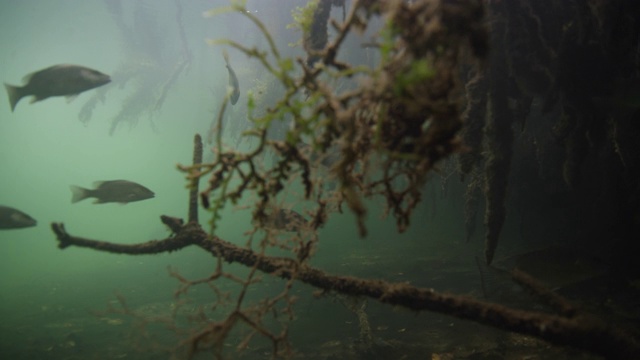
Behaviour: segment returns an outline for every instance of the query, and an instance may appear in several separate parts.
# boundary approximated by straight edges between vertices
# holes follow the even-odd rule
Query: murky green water
[[[85,65],[109,74],[118,74],[102,102],[97,102],[88,122],[79,121],[79,115],[97,90],[87,91],[70,103],[58,97],[31,104],[24,98],[12,113],[8,101],[0,99],[0,204],[20,209],[38,220],[37,227],[0,231],[0,359],[164,359],[202,323],[193,318],[202,315],[211,320],[231,309],[231,303],[212,309],[217,295],[205,285],[191,289],[182,302],[173,295],[181,284],[169,274],[169,267],[190,280],[206,277],[214,271],[217,261],[199,249],[188,248],[174,253],[150,256],[115,255],[77,248],[59,249],[49,223],[63,221],[71,234],[94,239],[130,244],[163,238],[170,234],[158,220],[161,214],[186,218],[187,200],[185,176],[176,169],[176,164],[190,164],[194,133],[206,134],[226,89],[227,73],[220,50],[207,45],[204,39],[228,37],[249,44],[264,45],[264,41],[244,18],[225,16],[203,19],[202,12],[227,1],[122,1],[122,17],[116,16],[115,1],[29,0],[0,3],[0,77],[4,82],[19,85],[24,75],[55,64],[68,63]],[[475,257],[483,248],[478,238],[466,245],[462,215],[464,186],[445,171],[434,176],[413,219],[414,227],[399,235],[393,219],[382,219],[382,205],[370,202],[369,237],[360,240],[351,213],[333,215],[321,232],[318,251],[311,264],[330,273],[390,280],[482,297]],[[530,338],[502,333],[445,316],[399,310],[370,301],[366,309],[374,343],[364,349],[357,317],[337,296],[314,297],[311,287],[297,283],[291,291],[298,299],[289,333],[296,357],[320,359],[365,358],[392,359],[425,359],[434,354],[456,354],[462,358],[499,358],[507,355],[514,359],[534,352],[554,358],[584,358],[579,353],[560,351]],[[93,181],[123,179],[137,182],[155,191],[155,198],[125,205],[113,204],[96,205],[87,200],[71,205],[70,185],[90,187]],[[241,85],[240,102],[228,112],[224,141],[230,146],[238,146],[236,135],[246,126],[246,90],[265,81],[259,66],[232,49],[231,57]],[[248,7],[264,20],[286,55],[301,55],[300,48],[287,48],[298,36],[285,29],[292,8],[306,1],[252,0]],[[245,232],[251,228],[249,212],[227,207],[216,235],[241,246],[246,242]],[[271,343],[258,337],[239,355],[234,349],[247,331],[239,327],[224,346],[228,358],[262,359],[270,357]],[[251,304],[282,291],[283,281],[266,276],[263,282],[249,288],[246,301]],[[503,237],[515,239],[498,250],[507,253],[519,245],[519,223],[508,222]],[[238,285],[221,280],[219,290],[237,293]],[[240,276],[248,271],[242,266],[225,264],[225,269]],[[122,109],[133,115],[113,127],[113,122]],[[125,27],[137,34],[126,40],[121,35]],[[188,65],[174,79],[171,75],[186,61]],[[371,62],[374,56],[367,53],[357,60]],[[199,220],[207,227],[207,212],[202,212]],[[170,82],[167,93],[163,96],[161,87]],[[176,20],[180,9],[182,30]],[[446,195],[441,175],[447,178]]]

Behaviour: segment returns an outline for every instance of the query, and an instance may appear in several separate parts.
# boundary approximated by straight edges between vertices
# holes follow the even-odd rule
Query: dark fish
[[[294,232],[300,231],[304,227],[308,226],[308,221],[302,215],[295,211],[288,209],[278,209],[271,214],[267,220],[265,224],[265,228]]]
[[[230,66],[228,54],[226,50],[222,52],[226,63],[226,67],[228,71],[229,75],[228,87],[232,88],[231,89],[230,100],[232,105],[236,104],[239,98],[240,93],[239,90],[239,83],[236,75],[234,71]]]
[[[82,92],[101,86],[110,82],[111,80],[109,76],[98,71],[78,65],[61,64],[52,66],[25,76],[24,81],[27,84],[22,87],[4,84],[8,94],[12,112],[21,98],[28,96],[34,96],[31,103],[55,96],[65,96],[71,99]]]
[[[24,213],[16,209],[9,207],[0,205],[0,229],[13,229],[29,227],[35,226],[37,223],[35,219]]]
[[[130,181],[122,180],[112,180],[110,181],[103,181],[94,183],[95,189],[91,190],[76,186],[70,186],[72,193],[72,203],[78,202],[84,199],[92,197],[97,199],[93,202],[98,204],[115,202],[125,204],[131,202],[139,201],[155,197],[154,193],[147,188],[139,184]]]

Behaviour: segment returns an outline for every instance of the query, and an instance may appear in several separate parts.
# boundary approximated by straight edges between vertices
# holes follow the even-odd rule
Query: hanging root
[[[464,214],[465,218],[465,225],[466,241],[469,242],[471,238],[475,235],[477,214],[480,204],[480,186],[482,179],[481,174],[477,171],[473,171],[471,180],[468,185],[465,194]]]
[[[485,260],[487,264],[491,264],[498,244],[499,236],[505,220],[506,212],[506,200],[508,180],[512,152],[513,136],[511,125],[512,118],[508,105],[508,88],[509,80],[508,73],[504,70],[506,66],[504,47],[504,39],[506,32],[506,26],[504,21],[495,21],[493,34],[496,46],[491,55],[490,77],[488,107],[488,112],[484,131],[487,154],[485,168],[485,190],[486,204],[485,223],[487,227],[485,241]]]
[[[475,75],[466,83],[467,105],[466,109],[462,116],[464,126],[460,133],[462,139],[464,144],[467,148],[466,152],[462,153],[459,157],[459,171],[463,177],[471,173],[481,160],[482,156],[481,154],[483,137],[483,133],[482,129],[485,124],[485,118],[487,106],[487,81],[483,70],[477,69]]]

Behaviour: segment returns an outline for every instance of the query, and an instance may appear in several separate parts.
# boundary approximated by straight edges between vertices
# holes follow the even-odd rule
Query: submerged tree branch
[[[407,225],[411,211],[421,199],[421,187],[436,162],[463,148],[457,136],[462,125],[455,100],[457,77],[466,60],[460,46],[467,43],[477,59],[485,59],[488,50],[483,0],[462,1],[358,2],[333,44],[315,50],[322,61],[340,71],[334,79],[347,79],[358,69],[336,65],[335,54],[350,26],[366,28],[367,13],[383,13],[388,17],[387,36],[381,43],[383,66],[365,73],[372,74],[369,85],[347,93],[336,93],[319,79],[323,67],[303,68],[305,75],[298,83],[291,74],[290,63],[282,60],[265,28],[255,17],[238,6],[237,10],[249,17],[266,36],[277,64],[269,63],[267,55],[228,40],[217,42],[231,45],[260,61],[287,89],[287,95],[270,111],[256,123],[265,125],[254,132],[260,136],[259,148],[248,154],[223,151],[219,137],[217,159],[213,164],[201,164],[201,139],[196,135],[193,166],[181,169],[189,172],[190,190],[188,222],[166,216],[160,218],[174,233],[165,239],[130,245],[124,245],[73,236],[67,233],[62,223],[51,224],[61,249],[76,246],[114,253],[135,254],[155,254],[195,245],[222,261],[239,263],[252,269],[242,294],[254,280],[253,273],[257,270],[286,279],[301,281],[324,291],[332,291],[351,296],[365,296],[383,303],[418,311],[433,311],[505,330],[534,336],[559,345],[568,345],[610,358],[623,359],[640,359],[640,346],[637,340],[613,324],[580,312],[564,299],[548,292],[522,274],[516,273],[515,278],[561,314],[518,310],[501,305],[409,285],[328,274],[303,262],[307,257],[271,257],[247,247],[240,247],[205,232],[197,222],[198,179],[210,172],[209,187],[200,195],[206,208],[213,190],[218,192],[212,203],[213,223],[220,218],[220,211],[228,200],[237,201],[245,190],[254,190],[260,198],[253,219],[263,219],[267,203],[282,192],[290,176],[301,174],[308,199],[313,181],[309,179],[309,161],[296,150],[305,135],[317,136],[311,143],[325,155],[332,144],[344,144],[339,150],[342,158],[334,167],[344,199],[357,215],[363,230],[365,209],[360,198],[372,194],[384,195],[402,230]],[[481,108],[491,110],[484,126],[491,155],[485,159],[488,227],[486,261],[491,262],[504,220],[506,188],[509,173],[512,142],[508,89],[511,80],[504,71],[509,65],[500,55],[505,49],[496,48],[497,60],[490,65],[490,74],[501,74],[485,84],[488,98]],[[196,346],[210,337],[223,340],[242,313],[233,311],[222,325],[214,323],[191,342]],[[287,141],[266,141],[266,130],[271,121],[286,119],[286,114],[295,119]],[[258,171],[257,160],[267,147],[280,155],[274,167],[265,172]],[[382,180],[363,181],[373,168],[371,154],[381,155],[384,159]],[[494,36],[500,44],[505,35],[506,23],[494,24]],[[311,100],[298,101],[294,95],[304,89]],[[237,188],[227,189],[233,175],[241,179]],[[407,180],[409,185],[400,187],[395,179]],[[260,325],[248,318],[252,328],[258,329]],[[324,199],[318,195],[318,203],[322,208]],[[324,127],[309,126],[323,122]]]
[[[171,229],[174,234],[162,240],[153,240],[138,244],[118,244],[73,236],[67,233],[63,223],[52,223],[51,227],[56,235],[59,249],[75,246],[113,253],[134,255],[153,254],[175,251],[194,244],[215,257],[230,263],[238,263],[284,279],[293,279],[301,281],[324,291],[332,291],[351,296],[365,296],[384,303],[417,311],[431,311],[450,315],[500,329],[534,336],[559,345],[567,345],[612,358],[628,359],[640,357],[640,346],[636,340],[621,330],[599,319],[569,311],[561,311],[562,315],[512,309],[498,304],[484,302],[465,296],[437,292],[432,289],[420,288],[404,283],[392,283],[375,279],[370,280],[344,276],[331,275],[292,258],[265,256],[247,248],[241,248],[216,236],[209,236],[197,222],[197,204],[198,182],[193,181],[190,188],[189,222],[185,224],[182,219],[163,215],[160,220]],[[201,160],[202,148],[201,138],[197,134],[194,140],[193,169],[197,169]],[[556,296],[553,303],[565,305],[561,309],[571,308],[565,301]]]
[[[173,234],[166,239],[150,241],[138,244],[118,244],[73,236],[68,233],[62,223],[51,223],[52,228],[62,249],[72,246],[84,247],[107,252],[132,255],[153,254],[175,251],[194,244],[215,257],[230,263],[238,263],[286,279],[295,279],[325,291],[332,291],[351,296],[365,296],[384,303],[417,311],[427,310],[450,315],[500,329],[535,336],[559,345],[568,345],[612,358],[640,358],[640,347],[634,339],[619,329],[595,318],[564,311],[562,316],[538,312],[516,310],[497,304],[484,302],[465,296],[437,292],[432,289],[420,288],[404,283],[391,283],[381,280],[370,280],[344,276],[331,275],[290,258],[266,256],[207,234],[197,222],[197,204],[198,182],[193,181],[190,188],[189,222],[185,224],[182,219],[163,215],[160,220],[171,229]],[[202,148],[201,138],[197,134],[194,143],[193,169],[197,169],[201,160]],[[555,297],[555,303],[563,303]]]
[[[464,296],[438,292],[432,289],[420,288],[404,283],[391,283],[381,280],[369,280],[351,277],[331,275],[321,270],[308,266],[290,258],[265,256],[248,249],[236,246],[215,236],[210,236],[196,223],[186,223],[172,236],[163,240],[155,240],[133,245],[124,245],[72,236],[67,233],[62,223],[52,223],[52,229],[56,234],[61,250],[70,246],[84,247],[106,252],[137,255],[144,254],[152,254],[175,251],[190,245],[196,245],[209,253],[230,263],[235,262],[286,279],[295,279],[326,291],[333,291],[352,296],[366,296],[384,303],[418,311],[431,311],[450,315],[500,329],[538,337],[558,345],[567,345],[612,358],[623,359],[640,358],[640,346],[637,341],[621,330],[598,319],[587,315],[561,316],[539,312],[516,310],[497,304],[484,302]]]
[[[190,191],[189,194],[189,212],[188,214],[189,222],[198,223],[198,183],[200,178],[199,173],[196,166],[202,163],[202,157],[203,153],[202,144],[202,139],[200,135],[196,134],[194,138],[193,167],[193,171],[197,173],[190,175],[190,180],[191,182],[189,186]]]
[[[151,240],[144,243],[134,244],[120,244],[72,236],[68,234],[63,223],[52,223],[51,227],[55,234],[58,240],[58,248],[64,249],[70,246],[74,246],[93,249],[113,253],[134,255],[155,254],[174,251],[181,249],[192,244],[192,238],[183,236],[179,237],[172,237],[161,240]]]

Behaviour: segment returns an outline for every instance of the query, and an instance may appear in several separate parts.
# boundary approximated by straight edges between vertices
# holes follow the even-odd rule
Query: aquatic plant
[[[294,22],[287,25],[287,29],[294,29],[302,31],[304,33],[309,33],[313,20],[313,15],[316,10],[318,6],[318,1],[316,0],[314,1],[310,1],[303,7],[297,7],[291,11]]]
[[[180,47],[179,51],[166,48],[167,40],[161,36],[165,32],[160,30],[166,27],[166,23],[160,24],[155,13],[143,2],[136,2],[133,6],[133,19],[131,24],[127,24],[127,16],[125,8],[120,0],[104,0],[105,5],[121,33],[120,38],[124,55],[122,62],[112,75],[112,86],[100,89],[84,104],[78,116],[83,123],[88,123],[91,119],[93,111],[99,102],[105,103],[107,91],[116,88],[122,89],[131,83],[133,87],[133,91],[124,101],[119,111],[111,121],[110,135],[113,135],[119,126],[126,123],[131,127],[135,126],[141,118],[146,116],[154,128],[153,117],[161,108],[169,91],[178,79],[189,67],[192,61],[192,55],[188,47],[182,21],[182,6],[179,0],[174,0],[176,26],[179,35]]]
[[[194,244],[217,259],[216,271],[205,279],[189,280],[173,272],[182,285],[178,297],[199,283],[214,286],[223,277],[242,286],[230,310],[220,319],[203,319],[201,326],[182,342],[187,358],[206,350],[222,358],[224,341],[235,327],[244,325],[250,332],[237,346],[242,349],[256,334],[271,340],[274,357],[293,356],[287,335],[287,322],[292,320],[294,298],[290,292],[293,281],[301,281],[324,291],[365,298],[417,311],[433,311],[536,337],[561,345],[569,345],[611,358],[636,358],[640,356],[637,340],[619,328],[586,314],[524,273],[514,272],[514,279],[539,297],[554,313],[521,310],[407,284],[326,274],[308,263],[319,240],[317,230],[330,220],[331,211],[340,210],[346,204],[354,215],[361,235],[367,235],[365,198],[381,199],[401,231],[407,229],[412,212],[422,199],[425,182],[438,163],[473,146],[470,152],[460,157],[461,174],[470,175],[468,215],[470,221],[475,217],[477,191],[482,188],[486,199],[486,263],[492,261],[504,220],[514,140],[512,117],[515,113],[526,119],[528,97],[517,92],[517,106],[510,106],[508,92],[514,76],[525,82],[534,81],[537,74],[507,73],[510,47],[501,41],[519,27],[510,27],[508,7],[517,6],[533,11],[524,1],[492,2],[488,8],[495,21],[491,30],[493,48],[489,56],[489,33],[485,26],[485,3],[474,0],[444,1],[417,0],[410,3],[402,1],[355,1],[343,23],[331,22],[338,34],[321,47],[309,47],[309,61],[282,58],[265,26],[238,1],[225,9],[206,12],[207,17],[231,10],[249,18],[268,40],[267,52],[225,39],[209,41],[213,45],[230,46],[257,60],[285,89],[283,96],[266,111],[256,112],[256,97],[247,96],[248,115],[255,127],[244,135],[255,138],[258,143],[246,153],[225,148],[220,129],[227,104],[225,100],[219,110],[213,162],[203,163],[201,137],[195,136],[193,165],[180,167],[187,175],[190,190],[188,222],[163,215],[160,220],[173,231],[166,239],[134,245],[106,243],[70,235],[62,223],[51,224],[61,248],[76,246],[127,254],[150,254],[177,250]],[[373,16],[383,16],[387,23],[378,45],[382,61],[376,68],[356,67],[337,59],[337,54],[349,32],[366,29]],[[309,226],[291,237],[265,228],[271,212],[283,205],[285,195],[293,186],[302,189],[302,200],[313,204]],[[252,205],[255,228],[249,232],[246,246],[236,246],[215,235],[224,207],[254,195],[257,199]],[[259,281],[258,271],[286,279],[282,291],[253,306],[244,302],[248,289]],[[338,183],[335,193],[325,188],[319,170],[321,160],[330,157],[334,151],[340,155],[329,171]],[[363,344],[372,346],[364,306],[346,305],[359,316]],[[272,123],[291,124],[282,140],[267,139],[267,130]],[[459,75],[470,69],[465,113],[459,111],[461,84]],[[223,268],[223,262],[239,263],[251,269],[243,279]],[[198,222],[198,200],[209,213],[211,231],[205,231]],[[337,93],[328,83],[339,78],[355,83],[351,90]],[[570,122],[585,123],[584,116],[570,117],[568,127],[582,135],[584,130]],[[537,95],[554,91],[552,84],[533,84]],[[567,166],[572,169],[584,149],[564,144],[577,152]],[[270,315],[286,319],[273,326],[265,325]],[[286,257],[266,255],[273,248],[286,251]],[[207,177],[209,182],[203,191],[198,190],[199,179]],[[626,146],[617,135],[613,137],[621,150]],[[264,161],[267,152],[274,154],[270,165]],[[302,143],[312,148],[311,154],[302,150]],[[538,24],[531,12],[524,17]],[[567,112],[576,110],[567,104]],[[482,154],[480,144],[487,146]]]

